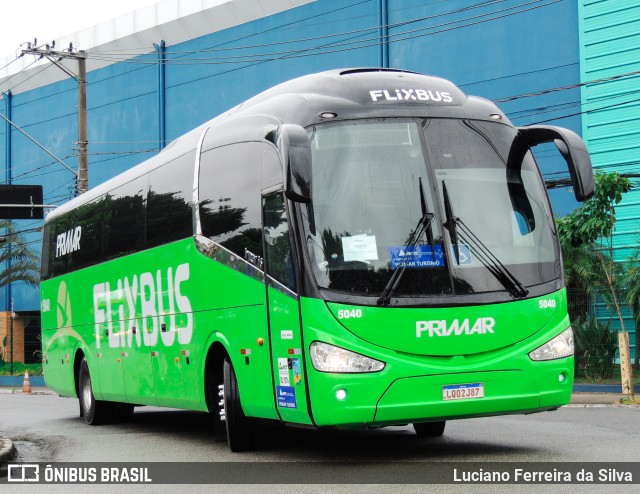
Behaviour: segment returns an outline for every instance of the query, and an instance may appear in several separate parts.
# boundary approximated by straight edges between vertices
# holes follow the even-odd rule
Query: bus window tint
[[[258,256],[262,256],[261,209],[260,199],[261,169],[261,149],[258,143],[241,143],[212,149],[202,154],[199,181],[199,207],[203,235],[211,239],[244,259],[246,250]]]
[[[285,208],[284,197],[282,192],[277,192],[266,195],[263,200],[264,208],[264,224],[265,246],[266,267],[268,275],[292,290],[296,291],[295,279],[295,275],[291,253],[290,239]]]
[[[195,150],[181,156],[167,164],[150,172],[149,191],[147,199],[146,248],[149,248],[185,238],[193,235],[192,220],[192,202],[193,174],[195,163]]]
[[[86,204],[77,209],[75,213],[75,224],[71,227],[76,228],[81,227],[81,236],[79,239],[78,248],[67,254],[69,256],[68,269],[70,271],[84,268],[101,262],[103,253],[102,246],[102,224],[104,211],[103,204],[103,200],[97,200]]]
[[[104,256],[105,260],[112,259],[136,252],[144,249],[145,225],[145,207],[148,176],[144,175],[112,191],[104,197],[104,223],[103,240]]]
[[[46,279],[90,266],[102,262],[102,240],[103,200],[98,200],[83,205],[73,212],[57,219],[49,224],[45,229],[43,240],[44,251],[43,256],[42,280]]]

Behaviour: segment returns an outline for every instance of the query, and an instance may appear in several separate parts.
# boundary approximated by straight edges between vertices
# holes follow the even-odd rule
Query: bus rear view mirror
[[[291,124],[285,124],[279,127],[278,143],[281,153],[285,160],[284,167],[284,188],[287,198],[293,201],[305,203],[311,203],[311,150],[309,140],[306,132],[304,128],[300,126]]]
[[[575,133],[565,128],[541,125],[518,127],[520,133],[525,139],[530,147],[547,142],[554,142],[563,157],[567,163],[570,174],[576,200],[582,202],[590,198],[594,192],[594,179],[591,161],[583,140]]]

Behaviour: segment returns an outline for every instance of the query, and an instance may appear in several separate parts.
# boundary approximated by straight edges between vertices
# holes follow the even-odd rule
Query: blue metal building
[[[88,73],[87,96],[88,118],[89,182],[90,188],[155,154],[169,141],[270,86],[301,75],[339,67],[394,67],[436,75],[452,80],[466,92],[495,100],[516,125],[546,122],[562,125],[580,133],[591,130],[583,124],[580,82],[592,73],[583,69],[582,4],[598,2],[567,0],[492,1],[488,0],[213,0],[205,1],[168,0],[56,41],[58,46],[86,50]],[[77,82],[46,60],[37,62],[27,54],[18,60],[0,59],[0,113],[16,125],[0,120],[0,165],[4,183],[43,183],[46,204],[62,204],[75,194],[75,176],[25,136],[24,131],[72,168],[77,168]],[[0,291],[0,311],[7,311],[13,297],[16,311],[39,310],[38,290],[17,283]],[[572,192],[565,188],[551,191],[556,216],[575,208]],[[542,156],[543,171],[547,177],[566,176],[564,162]],[[38,227],[38,222],[20,220],[20,229]],[[39,250],[38,232],[27,236]],[[72,72],[76,62],[62,61]]]

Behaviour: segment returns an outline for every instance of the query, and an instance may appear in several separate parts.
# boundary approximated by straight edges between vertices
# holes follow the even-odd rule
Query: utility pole
[[[27,54],[37,55],[41,58],[46,58],[68,75],[77,81],[78,85],[78,161],[78,178],[77,193],[82,194],[88,190],[88,162],[87,149],[88,145],[87,134],[86,87],[86,52],[82,50],[78,51],[74,51],[71,43],[68,49],[63,51],[55,51],[55,42],[40,47],[36,46],[36,39],[33,44],[29,43],[28,48],[22,51],[22,55]],[[78,70],[77,74],[69,69],[60,62],[64,59],[72,59],[78,61]]]

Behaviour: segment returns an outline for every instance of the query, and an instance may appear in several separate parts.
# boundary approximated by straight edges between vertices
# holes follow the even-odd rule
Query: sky
[[[110,0],[97,2],[85,0],[30,0],[24,1],[2,0],[0,4],[0,59],[14,55],[19,48],[20,44],[38,38],[38,44],[49,43],[56,38],[60,38],[143,7],[157,3],[161,0]]]

